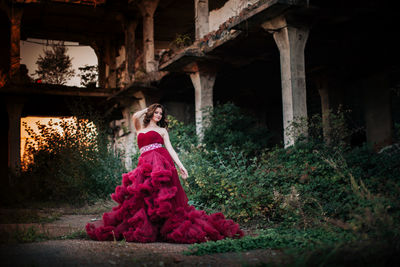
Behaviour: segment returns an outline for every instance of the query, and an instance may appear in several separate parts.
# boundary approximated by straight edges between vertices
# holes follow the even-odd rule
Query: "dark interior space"
[[[1,83],[2,77],[5,73],[9,71],[10,61],[10,41],[9,43],[10,37],[10,22],[7,15],[4,11],[0,10],[0,36],[2,36],[2,38],[0,38],[0,85]]]

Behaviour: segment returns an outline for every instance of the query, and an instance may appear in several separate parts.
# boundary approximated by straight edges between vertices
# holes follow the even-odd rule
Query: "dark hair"
[[[157,108],[161,108],[162,110],[162,117],[160,121],[158,122],[157,123],[158,126],[168,129],[168,121],[166,117],[165,107],[160,104],[156,103],[151,105],[148,108],[148,110],[144,117],[143,121],[144,127],[148,127],[147,126],[152,118],[153,118],[154,113]]]

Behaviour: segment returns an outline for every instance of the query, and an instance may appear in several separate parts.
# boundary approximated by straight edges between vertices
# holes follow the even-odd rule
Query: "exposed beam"
[[[108,97],[112,95],[113,91],[112,89],[94,88],[88,88],[76,87],[61,85],[39,84],[32,83],[28,84],[13,84],[9,86],[3,87],[0,90],[0,94],[26,95],[49,95],[72,96],[76,96],[99,97]]]

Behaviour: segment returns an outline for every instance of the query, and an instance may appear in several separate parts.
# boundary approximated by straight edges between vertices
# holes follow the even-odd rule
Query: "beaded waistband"
[[[141,148],[140,149],[140,153],[143,153],[154,149],[161,148],[162,146],[162,144],[158,143],[155,143],[151,144],[144,146]]]

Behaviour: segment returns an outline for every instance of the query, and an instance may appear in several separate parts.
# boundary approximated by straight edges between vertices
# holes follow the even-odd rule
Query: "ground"
[[[259,266],[269,263],[274,263],[278,265],[285,265],[289,260],[280,250],[255,250],[237,253],[220,253],[201,256],[187,256],[182,253],[190,246],[186,244],[156,243],[132,243],[121,241],[98,242],[88,239],[84,231],[85,224],[93,219],[99,218],[103,212],[109,210],[114,203],[110,202],[104,202],[96,205],[77,208],[67,206],[57,207],[4,208],[0,209],[0,230],[1,244],[0,261],[3,266],[114,266]],[[244,228],[246,234],[252,234],[252,230]]]

